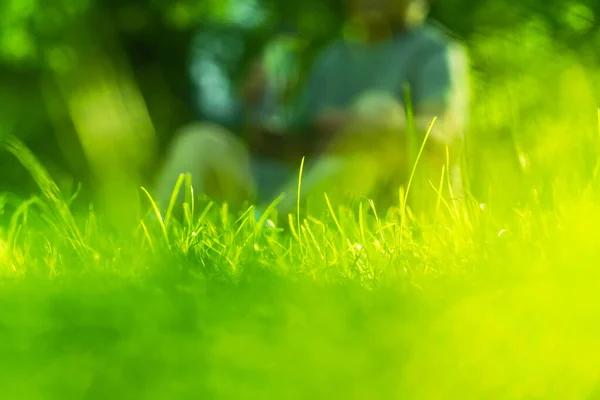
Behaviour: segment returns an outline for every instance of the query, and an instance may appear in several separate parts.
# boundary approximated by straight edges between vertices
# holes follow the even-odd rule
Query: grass
[[[426,399],[600,399],[599,269],[600,140],[594,95],[587,91],[589,76],[562,53],[546,52],[530,32],[514,31],[520,45],[480,39],[472,48],[480,63],[511,50],[491,77],[481,76],[476,88],[468,171],[486,184],[471,188],[465,202],[447,202],[440,196],[431,224],[415,217],[406,205],[408,191],[400,191],[397,206],[384,213],[371,201],[337,205],[324,197],[324,214],[318,218],[274,215],[269,207],[257,222],[252,208],[238,211],[195,197],[187,176],[177,182],[186,192],[184,208],[169,207],[163,216],[146,191],[139,189],[139,205],[122,204],[119,215],[134,216],[132,226],[91,207],[73,207],[78,202],[60,191],[34,155],[17,140],[2,137],[3,146],[16,156],[37,183],[40,194],[27,200],[0,194],[0,304],[0,394],[6,399],[266,399],[273,398]],[[448,193],[447,167],[430,190]],[[272,218],[287,231],[265,228],[266,218]],[[493,135],[499,131],[511,139],[505,146]]]
[[[507,399],[593,399],[600,372],[596,261],[599,253],[595,237],[589,237],[600,221],[594,191],[574,195],[547,211],[533,201],[505,215],[471,199],[462,207],[443,205],[433,226],[420,225],[401,204],[382,216],[369,200],[350,208],[329,203],[324,218],[289,219],[290,232],[264,228],[264,221],[255,221],[251,209],[238,213],[208,201],[195,201],[188,180],[183,175],[177,185],[186,185],[187,198],[181,218],[173,218],[173,206],[163,217],[149,195],[140,196],[149,211],[132,230],[112,231],[105,226],[106,218],[92,210],[76,216],[35,157],[19,142],[10,138],[5,144],[33,175],[41,188],[41,195],[19,204],[8,226],[0,231],[1,300],[0,315],[0,383],[6,398],[46,399],[163,398],[314,398]]]

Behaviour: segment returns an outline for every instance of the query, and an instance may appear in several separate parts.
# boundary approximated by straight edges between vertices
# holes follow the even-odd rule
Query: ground
[[[600,345],[596,261],[599,254],[594,233],[600,219],[593,191],[571,193],[549,208],[532,201],[503,214],[471,198],[460,204],[441,204],[432,225],[419,224],[402,205],[381,216],[370,201],[350,206],[330,204],[322,218],[278,220],[278,226],[289,224],[287,230],[270,229],[255,219],[252,209],[237,214],[209,201],[188,202],[180,219],[157,213],[144,191],[140,191],[146,211],[132,229],[108,229],[107,218],[91,209],[84,213],[72,213],[60,192],[27,149],[13,141],[13,151],[37,179],[41,196],[22,202],[0,234],[2,289],[0,296],[0,383],[6,398],[40,399],[169,398],[262,399],[266,398],[547,399],[598,399],[597,385],[600,374]]]

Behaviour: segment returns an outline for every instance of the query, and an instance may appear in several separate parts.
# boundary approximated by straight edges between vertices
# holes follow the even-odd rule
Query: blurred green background
[[[471,55],[473,83],[472,119],[466,137],[469,184],[476,201],[467,212],[440,219],[428,237],[396,229],[405,220],[393,215],[381,219],[351,210],[338,212],[339,232],[330,219],[298,221],[298,236],[280,234],[228,213],[227,208],[199,205],[190,221],[167,223],[162,232],[156,220],[137,221],[134,236],[111,236],[93,210],[74,216],[24,149],[18,149],[30,172],[10,152],[0,149],[0,360],[2,398],[54,399],[189,398],[297,398],[526,399],[599,399],[598,241],[600,177],[599,79],[600,71],[600,0],[436,0],[430,15],[467,44]],[[85,208],[98,190],[125,202],[123,190],[149,184],[176,129],[202,115],[196,108],[192,55],[199,50],[214,51],[217,63],[235,83],[272,35],[285,29],[296,30],[308,46],[301,54],[305,66],[315,52],[343,27],[343,1],[228,0],[0,0],[0,138],[15,134],[38,156],[69,199],[81,181],[84,188],[75,202]],[[41,199],[23,200],[41,191]]]
[[[17,135],[39,156],[66,193],[73,192],[77,182],[84,182],[83,199],[95,188],[114,184],[113,176],[131,175],[120,180],[148,186],[175,130],[200,115],[195,108],[191,64],[192,48],[215,49],[217,63],[234,82],[243,74],[248,63],[262,49],[267,40],[283,28],[295,30],[308,46],[301,54],[306,65],[315,51],[343,27],[344,2],[339,0],[291,2],[282,0],[192,0],[170,1],[144,0],[51,0],[4,0],[0,5],[0,135]],[[598,135],[596,113],[600,52],[600,33],[597,22],[600,15],[600,0],[524,0],[517,3],[497,0],[435,0],[430,17],[444,25],[469,46],[472,61],[474,97],[471,128],[467,138],[470,183],[473,193],[484,201],[494,201],[510,206],[533,193],[551,202],[557,187],[577,176],[577,183],[594,173]],[[0,152],[0,190],[28,196],[34,188],[33,180],[9,153]]]

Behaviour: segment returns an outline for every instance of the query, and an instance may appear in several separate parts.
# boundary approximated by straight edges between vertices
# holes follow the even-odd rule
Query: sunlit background
[[[315,52],[344,25],[342,1],[289,3],[282,1],[180,1],[176,2],[128,1],[112,2],[56,1],[42,7],[34,0],[8,0],[2,3],[0,54],[2,73],[0,132],[18,136],[39,155],[65,189],[83,181],[88,189],[112,188],[116,179],[125,187],[151,183],[159,161],[176,129],[196,118],[206,117],[225,122],[236,119],[236,84],[251,59],[278,34],[288,32],[301,42],[300,65],[306,66]],[[499,1],[448,0],[435,2],[431,16],[468,44],[472,61],[474,96],[471,127],[468,136],[471,188],[480,197],[528,196],[534,188],[540,196],[549,196],[549,187],[558,177],[578,182],[593,173],[596,160],[599,35],[596,26],[597,2],[543,2],[533,0],[507,5]],[[10,156],[2,155],[3,167],[12,172],[1,176],[2,186],[11,190],[28,193],[28,181]]]
[[[313,55],[343,27],[343,1],[218,0],[4,0],[0,2],[0,141],[13,136],[0,151],[0,302],[0,385],[10,398],[106,398],[120,392],[124,398],[245,398],[599,399],[600,365],[598,312],[600,197],[600,0],[435,0],[431,17],[467,44],[471,59],[473,99],[465,160],[469,193],[467,209],[440,220],[433,233],[424,238],[410,232],[395,216],[378,216],[367,203],[358,210],[341,210],[324,220],[293,221],[289,236],[272,236],[224,208],[197,203],[193,220],[163,224],[140,219],[149,203],[139,187],[150,187],[176,129],[200,117],[233,124],[239,111],[235,89],[252,59],[271,43],[273,65],[287,65],[276,49],[296,49],[299,82]],[[114,224],[137,227],[134,238],[113,236]],[[32,153],[49,173],[37,168]]]

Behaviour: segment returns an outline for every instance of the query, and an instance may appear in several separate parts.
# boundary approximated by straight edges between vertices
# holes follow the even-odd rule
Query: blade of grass
[[[177,180],[173,190],[165,216],[164,223],[165,227],[168,227],[171,219],[174,208],[177,202],[178,197],[185,178],[185,174],[180,174]]]
[[[152,238],[147,228],[147,227],[143,221],[140,222],[141,226],[141,227],[144,233],[144,237],[145,237],[150,247],[152,253],[154,254],[155,252],[154,244],[153,243]]]
[[[186,221],[188,228],[188,234],[190,233],[193,227],[193,220],[195,212],[195,199],[194,192],[192,184],[192,177],[190,173],[185,173],[185,197],[184,210]]]
[[[387,242],[384,235],[383,234],[383,227],[382,222],[377,212],[375,204],[373,200],[369,198],[369,203],[372,210],[374,214],[374,216],[377,226],[377,232],[379,232],[382,243],[386,248],[386,251],[390,249],[387,248]]]
[[[254,235],[257,235],[264,228],[265,224],[268,219],[270,215],[276,208],[279,203],[283,200],[284,196],[285,195],[281,194],[276,199],[271,202],[267,208],[266,208],[257,222],[257,223],[254,230]]]
[[[298,184],[297,191],[297,228],[299,233],[301,229],[301,218],[300,214],[301,202],[301,195],[302,179],[305,160],[305,157],[302,157],[299,174]],[[300,236],[297,237],[300,238]]]
[[[199,216],[195,226],[194,227],[194,231],[197,232],[199,231],[202,224],[205,220],[208,214],[211,209],[215,204],[213,201],[209,201],[209,202],[204,209],[200,216]]]
[[[70,242],[72,243],[77,254],[81,256],[86,253],[83,236],[78,227],[66,201],[64,199],[60,190],[48,172],[33,153],[16,137],[10,135],[3,138],[1,142],[8,151],[13,154],[31,175],[41,191],[44,199],[50,203],[52,207],[50,211],[56,222],[55,226],[59,229],[59,233],[64,236],[71,238]]]
[[[362,201],[359,205],[359,217],[358,215],[359,225],[360,235],[361,245],[364,246],[365,244],[365,237],[366,239],[365,232],[365,219],[364,208],[364,204]]]
[[[155,216],[159,224],[164,239],[168,249],[170,250],[171,248],[168,232],[159,209],[156,203],[148,191],[143,187],[140,188],[144,193],[148,199],[150,203]]]
[[[331,203],[326,193],[324,193],[324,196],[331,216],[334,221],[335,224],[343,238],[345,239],[346,237],[345,233],[334,211]]]
[[[294,223],[292,214],[288,214],[288,223],[290,227],[290,231],[293,237],[301,244],[301,241]]]
[[[16,210],[11,217],[7,237],[7,242],[9,246],[9,250],[12,252],[16,246],[17,240],[19,235],[22,228],[26,223],[27,217],[27,213],[30,207],[34,204],[38,203],[41,199],[34,197],[22,203]]]
[[[434,125],[438,117],[434,117],[428,128],[415,161],[413,165],[412,169],[407,186],[403,203],[405,208],[408,201],[408,195],[409,197],[411,187],[415,176],[416,170],[423,153],[429,137],[432,131]],[[405,229],[406,219],[403,214],[403,218],[401,219],[400,232],[400,240],[403,241],[403,234]]]

